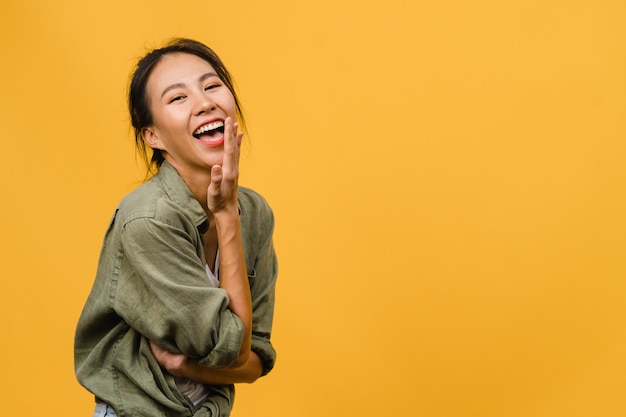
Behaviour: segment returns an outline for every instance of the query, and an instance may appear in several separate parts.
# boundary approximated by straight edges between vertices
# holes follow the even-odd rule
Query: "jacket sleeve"
[[[253,271],[248,270],[251,287],[252,304],[253,310],[252,339],[251,349],[261,358],[263,368],[262,376],[266,374],[275,366],[276,353],[270,341],[275,303],[275,288],[278,269],[276,256],[273,244],[274,217],[270,207],[266,206],[266,211],[262,218],[260,229],[261,230],[258,250],[256,254]]]
[[[170,351],[179,352],[196,359],[203,365],[211,367],[227,367],[237,358],[242,341],[244,328],[239,318],[227,308],[229,300],[224,289],[210,287],[203,262],[202,246],[197,240],[201,238],[193,224],[184,221],[180,216],[138,217],[127,222],[122,230],[120,270],[118,282],[112,293],[113,308],[128,324],[146,337]]]

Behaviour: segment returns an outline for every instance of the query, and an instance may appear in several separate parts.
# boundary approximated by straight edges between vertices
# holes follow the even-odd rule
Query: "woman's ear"
[[[163,146],[159,136],[155,130],[151,125],[150,127],[146,127],[142,129],[142,137],[145,143],[150,147],[154,149],[158,149],[163,150]]]

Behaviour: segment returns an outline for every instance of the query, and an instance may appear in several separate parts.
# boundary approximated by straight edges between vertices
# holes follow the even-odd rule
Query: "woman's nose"
[[[195,113],[199,115],[205,113],[207,113],[213,110],[216,106],[214,102],[206,95],[203,94],[199,94],[197,98],[196,105],[196,109]]]

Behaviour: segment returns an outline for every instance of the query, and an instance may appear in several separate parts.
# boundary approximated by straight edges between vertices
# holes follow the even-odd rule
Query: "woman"
[[[179,39],[149,53],[139,61],[131,81],[129,92],[129,109],[139,151],[148,159],[148,147],[153,152],[147,167],[155,173],[152,178],[124,198],[117,209],[105,236],[95,281],[78,323],[75,338],[75,369],[79,382],[96,396],[96,416],[229,416],[234,397],[234,382],[252,382],[272,369],[275,361],[275,352],[270,342],[277,264],[272,242],[273,214],[264,199],[252,190],[238,186],[239,151],[242,137],[237,120],[243,120],[230,75],[216,54],[202,43],[186,39]]]

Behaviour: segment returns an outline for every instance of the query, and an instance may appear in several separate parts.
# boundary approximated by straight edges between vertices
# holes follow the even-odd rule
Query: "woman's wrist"
[[[230,209],[221,210],[215,213],[212,213],[212,219],[216,225],[228,226],[229,225],[235,225],[239,226],[240,220],[239,211],[237,206]]]

